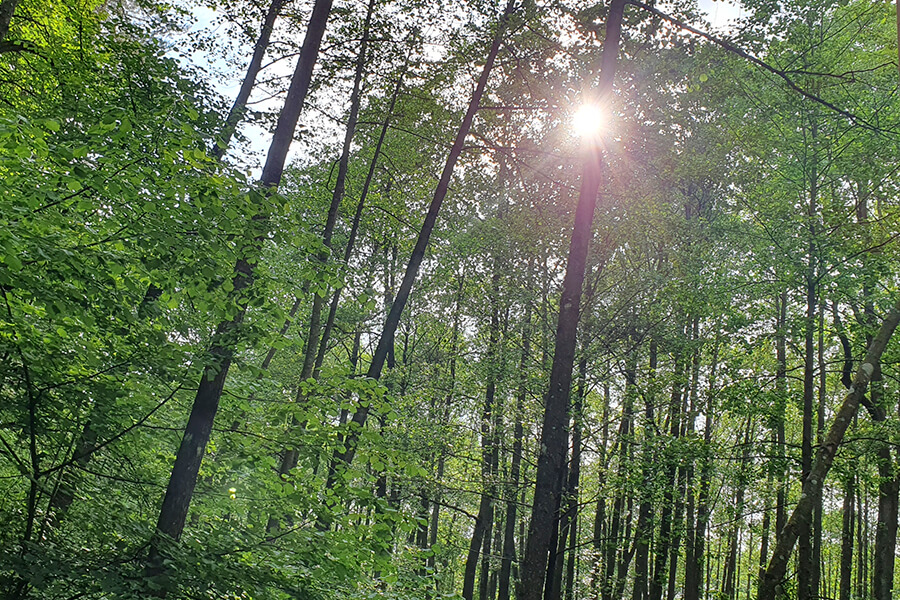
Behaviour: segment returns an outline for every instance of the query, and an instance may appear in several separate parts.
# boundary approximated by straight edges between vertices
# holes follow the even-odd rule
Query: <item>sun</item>
[[[580,106],[573,115],[572,122],[572,127],[575,134],[580,137],[585,138],[597,137],[602,131],[606,124],[606,116],[605,112],[599,105],[592,103],[587,103]]]

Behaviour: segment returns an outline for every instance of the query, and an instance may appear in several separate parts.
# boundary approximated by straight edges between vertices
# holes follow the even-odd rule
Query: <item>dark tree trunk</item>
[[[575,590],[576,565],[578,554],[578,534],[579,494],[581,462],[582,428],[584,405],[587,394],[587,358],[582,358],[579,364],[578,390],[576,396],[576,404],[573,409],[572,456],[567,488],[566,509],[565,517],[567,521],[568,538],[565,596],[565,600],[574,600]]]
[[[406,67],[397,79],[373,154],[369,164],[369,168],[360,194],[343,257],[343,264],[348,264],[352,256],[362,215],[384,142],[402,86],[406,73]],[[319,345],[313,376],[317,379],[325,356],[332,331],[343,287],[339,287],[334,291],[331,301],[329,312]]]
[[[369,38],[369,29],[375,6],[375,0],[369,0],[360,47],[355,66],[354,81],[350,99],[350,110],[341,153],[336,181],[322,234],[323,252],[316,258],[323,267],[328,258],[339,208],[344,195],[351,151],[351,146],[355,133],[361,101],[361,83],[365,68],[367,49]],[[313,377],[321,330],[321,312],[324,302],[324,295],[316,292],[313,296],[307,331],[306,346],[299,381],[303,382]],[[296,448],[286,448],[282,454],[282,459],[279,469],[279,475],[284,479],[297,465],[299,454]],[[271,531],[277,528],[277,520],[272,518],[267,527]],[[302,400],[302,385],[297,392],[297,402]]]
[[[783,291],[776,301],[777,312],[776,323],[776,374],[775,378],[776,400],[776,409],[774,429],[776,440],[777,472],[776,510],[775,529],[776,533],[781,531],[786,523],[786,501],[787,479],[785,424],[785,412],[787,397],[786,331],[787,323],[787,292]]]
[[[865,359],[857,371],[851,388],[835,415],[828,433],[819,448],[810,475],[804,480],[800,499],[785,527],[780,533],[759,594],[759,600],[774,599],[784,577],[791,552],[804,525],[809,526],[815,505],[820,502],[825,477],[830,469],[839,446],[858,409],[859,404],[884,350],[894,331],[900,318],[900,302],[886,316],[876,337],[869,346]]]
[[[225,380],[234,352],[234,329],[242,320],[244,311],[240,310],[234,320],[219,324],[209,355],[210,361],[204,370],[172,471],[160,511],[155,534],[150,546],[151,570],[161,572],[161,544],[166,540],[178,540],[182,533],[200,465],[212,428]],[[332,0],[316,0],[307,29],[300,55],[283,108],[279,118],[260,181],[264,194],[280,183],[286,157],[311,79],[313,69],[331,8]],[[233,287],[236,294],[250,285],[252,277],[251,262],[241,258],[236,265]]]
[[[254,46],[254,51],[241,86],[232,106],[226,118],[215,145],[211,151],[211,156],[219,159],[223,158],[229,146],[238,124],[243,119],[248,101],[258,74],[261,69],[264,56],[269,44],[270,38],[275,22],[281,11],[285,0],[272,0],[267,11],[260,34]]]
[[[5,45],[10,26],[10,24],[19,0],[2,0],[0,3],[0,46]]]
[[[581,296],[594,212],[601,180],[601,159],[599,146],[591,144],[584,161],[581,186],[570,247],[557,324],[556,342],[541,434],[541,450],[539,454],[533,505],[523,563],[522,596],[520,600],[539,600],[542,592],[552,541],[545,524],[554,521],[560,494],[560,474],[563,470],[566,451],[566,425]],[[601,79],[597,89],[601,101],[609,97],[612,90],[625,0],[612,0],[606,26],[606,33],[601,61]]]
[[[709,504],[710,487],[712,471],[712,461],[710,443],[712,424],[712,416],[707,412],[707,421],[704,433],[704,446],[696,509],[696,523],[693,528],[693,536],[691,542],[690,560],[686,560],[685,567],[685,600],[698,600],[701,596],[704,583],[704,566],[706,559],[705,553],[706,531],[710,515]]]
[[[461,153],[485,89],[502,41],[506,25],[515,7],[509,2],[500,20],[486,60],[474,92],[447,159],[408,264],[398,292],[386,320],[376,349],[372,357],[367,375],[370,379],[379,380],[403,311],[410,295],[444,199],[447,193],[455,165]],[[351,463],[355,455],[358,436],[365,424],[369,411],[369,403],[358,408],[353,417],[354,429],[342,437],[339,444],[332,457],[326,487],[330,490],[337,483],[337,470]],[[320,528],[327,523],[320,523]]]
[[[609,534],[606,539],[605,574],[602,591],[603,600],[619,599],[621,595],[617,593],[620,581],[626,575],[621,569],[625,556],[629,554],[627,544],[630,537],[630,525],[631,509],[630,494],[625,485],[620,485],[613,502]],[[617,467],[617,478],[621,483],[626,480],[625,474],[630,460],[630,446],[633,433],[633,394],[635,373],[633,364],[634,358],[628,357],[629,363],[626,367],[626,387],[624,398],[623,413],[618,432]],[[628,506],[626,515],[626,502]]]
[[[601,593],[601,589],[606,589],[605,583],[601,583],[604,579],[605,572],[603,558],[606,547],[604,536],[606,532],[606,499],[604,493],[604,487],[607,470],[607,449],[609,437],[610,386],[608,380],[609,374],[607,373],[603,384],[604,395],[601,428],[601,438],[598,450],[598,491],[593,528],[592,544],[594,557],[591,581],[591,600],[599,600]]]
[[[650,584],[649,595],[649,600],[661,600],[663,588],[667,582],[668,574],[666,566],[672,544],[673,532],[673,505],[676,492],[677,459],[670,450],[666,455],[666,473],[660,517],[659,542],[656,552],[653,576]],[[676,351],[674,359],[674,368],[672,390],[669,406],[669,447],[678,439],[681,430],[682,396],[682,388],[683,366],[681,358],[681,351]]]
[[[898,480],[894,472],[893,459],[890,446],[883,444],[879,447],[877,460],[879,476],[878,495],[878,512],[875,535],[874,560],[872,575],[873,600],[892,600],[895,553],[898,524]]]
[[[649,571],[650,545],[652,533],[651,508],[655,462],[657,458],[655,450],[657,443],[654,433],[656,429],[654,410],[654,392],[658,350],[656,341],[651,339],[649,374],[647,389],[644,394],[645,405],[643,434],[644,440],[641,459],[642,465],[642,484],[639,491],[639,505],[635,541],[635,571],[632,594],[633,600],[645,600],[648,593],[650,575]]]
[[[718,346],[713,349],[711,360],[711,373],[709,377],[709,388],[706,400],[703,453],[701,459],[701,468],[697,500],[696,521],[694,528],[690,561],[686,560],[685,571],[685,600],[697,600],[704,589],[704,565],[707,573],[705,580],[709,584],[708,570],[710,563],[706,555],[706,535],[710,517],[710,491],[712,475],[712,433],[715,426],[714,409],[712,402],[712,390],[716,377],[718,354]],[[694,358],[699,362],[699,352]],[[694,379],[698,374],[695,370]]]
[[[750,433],[753,419],[748,418],[744,436],[740,467],[734,498],[732,518],[733,522],[729,535],[728,546],[724,568],[722,591],[725,598],[729,600],[736,600],[736,587],[739,582],[739,566],[738,557],[741,525],[743,524],[743,515],[746,481],[748,476],[747,471],[750,459]]]
[[[522,421],[528,390],[528,364],[531,358],[531,321],[532,313],[531,304],[526,302],[522,330],[522,350],[520,356],[518,389],[516,397],[513,449],[510,470],[510,479],[507,491],[507,499],[503,551],[498,584],[498,600],[509,600],[510,596],[512,566],[516,559],[515,538],[515,528],[517,520],[517,493],[519,485],[524,433]],[[529,262],[528,281],[531,281],[531,262]]]
[[[488,345],[485,361],[488,371],[487,382],[481,420],[482,468],[482,491],[476,523],[465,565],[463,585],[463,599],[473,600],[476,573],[478,568],[479,548],[483,547],[481,576],[479,580],[479,599],[484,599],[486,594],[490,567],[490,556],[493,522],[493,503],[496,496],[496,474],[498,459],[498,432],[500,409],[496,402],[496,387],[498,371],[499,336],[500,332],[498,299],[499,293],[500,274],[499,261],[495,258],[490,288],[491,310]]]
[[[850,600],[852,591],[853,542],[855,518],[855,477],[852,473],[846,477],[842,510],[841,550],[839,584],[839,600]]]

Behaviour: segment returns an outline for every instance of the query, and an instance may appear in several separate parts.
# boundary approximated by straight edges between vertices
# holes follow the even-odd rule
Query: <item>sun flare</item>
[[[574,114],[572,120],[572,125],[574,133],[580,137],[585,138],[594,137],[601,133],[606,123],[606,115],[602,108],[596,104],[590,103],[581,105]]]

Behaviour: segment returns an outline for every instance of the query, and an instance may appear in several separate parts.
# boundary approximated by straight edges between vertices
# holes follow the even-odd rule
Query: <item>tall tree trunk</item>
[[[583,356],[579,364],[578,390],[576,394],[576,404],[573,411],[572,455],[567,492],[566,515],[569,540],[567,551],[567,560],[565,594],[565,600],[574,600],[575,590],[576,565],[578,554],[578,532],[579,494],[581,462],[582,429],[584,406],[588,392],[586,375],[587,361]]]
[[[406,269],[404,276],[390,312],[387,317],[367,374],[370,379],[379,380],[404,308],[411,292],[438,216],[441,205],[447,193],[455,165],[462,150],[498,53],[508,21],[515,8],[511,1],[506,7],[495,32],[489,52],[474,92],[449,154]],[[356,410],[352,419],[355,429],[342,437],[331,459],[325,488],[332,489],[336,483],[338,470],[351,463],[355,455],[359,432],[364,426],[371,406],[367,403]],[[320,522],[320,528],[328,523]]]
[[[853,542],[855,516],[855,476],[851,474],[846,477],[842,510],[841,554],[840,561],[839,590],[839,600],[850,600],[852,591]]]
[[[724,597],[729,600],[735,600],[737,585],[739,581],[739,566],[738,557],[741,526],[744,518],[743,512],[747,473],[750,457],[749,451],[750,447],[750,435],[752,423],[752,418],[748,417],[743,442],[738,478],[735,491],[732,517],[733,523],[729,535],[722,587]]]
[[[285,0],[272,0],[267,11],[260,34],[255,44],[253,53],[240,89],[226,118],[215,145],[210,155],[218,159],[223,158],[229,147],[237,126],[243,118],[246,111],[247,104],[258,74],[262,67],[262,62],[269,43],[274,24],[282,9]]]
[[[648,593],[650,540],[652,535],[651,506],[654,469],[656,457],[654,450],[657,444],[654,433],[656,428],[654,409],[654,390],[657,365],[657,342],[651,339],[649,374],[647,388],[644,394],[645,405],[643,434],[644,440],[642,451],[642,484],[639,491],[639,504],[635,543],[635,571],[632,600],[645,600]]]
[[[622,411],[622,415],[617,437],[617,479],[620,484],[613,502],[608,535],[606,539],[605,574],[602,590],[602,600],[610,600],[621,597],[617,594],[619,582],[626,575],[616,570],[625,560],[616,560],[629,554],[627,546],[630,535],[628,531],[631,509],[629,504],[626,515],[627,497],[631,498],[625,484],[630,454],[631,437],[633,436],[633,395],[635,374],[633,364],[634,358],[628,356],[626,370],[626,386]],[[623,528],[627,532],[622,534]]]
[[[872,580],[872,594],[874,600],[892,600],[895,554],[898,525],[898,479],[894,472],[894,463],[890,446],[882,443],[878,449],[877,461],[879,474],[878,495],[878,514],[876,526]]]
[[[499,336],[500,332],[498,298],[499,294],[500,272],[499,260],[495,257],[490,289],[491,315],[490,319],[488,347],[485,359],[488,372],[484,404],[481,418],[482,470],[482,490],[478,513],[465,565],[463,585],[463,600],[472,600],[474,596],[475,578],[478,567],[479,549],[483,547],[482,553],[483,557],[481,575],[479,582],[479,598],[484,599],[487,588],[493,521],[493,503],[496,496],[496,468],[498,460],[498,430],[500,410],[496,402],[496,387],[498,372]]]
[[[19,0],[2,0],[0,3],[0,46],[2,46],[6,41],[10,26],[10,24]]]
[[[456,389],[458,352],[461,321],[461,305],[465,288],[465,277],[460,274],[455,299],[449,358],[449,387],[444,404],[445,423],[448,417]],[[437,538],[440,520],[440,506],[441,494],[439,489],[434,491],[434,500],[432,508],[429,541],[429,548],[433,549],[438,540]],[[441,484],[445,467],[445,456],[443,452],[438,459],[436,482],[439,487]],[[427,566],[434,574],[436,562],[433,551],[427,559]],[[429,597],[437,597],[436,580],[435,587],[429,591]]]
[[[522,348],[520,356],[518,389],[516,397],[513,449],[510,470],[510,480],[506,491],[507,497],[503,552],[498,584],[498,600],[509,600],[511,587],[510,583],[512,566],[516,559],[515,540],[515,528],[517,520],[517,498],[523,449],[524,430],[522,420],[528,389],[528,364],[531,359],[531,326],[532,308],[530,303],[526,302],[522,330]],[[529,260],[528,279],[530,284],[532,264]]]
[[[150,546],[150,562],[152,571],[161,572],[161,547],[165,540],[178,540],[182,533],[200,465],[211,431],[234,350],[234,330],[242,321],[245,307],[242,306],[235,318],[219,325],[209,352],[210,362],[204,369],[161,507],[155,533]],[[283,108],[278,120],[260,182],[264,194],[277,187],[280,182],[287,154],[311,80],[313,70],[333,0],[316,0],[309,22],[299,58]],[[232,284],[235,294],[250,286],[252,278],[251,257],[238,259]],[[264,220],[266,216],[261,214],[255,220]]]
[[[682,396],[682,386],[683,368],[681,350],[676,350],[674,358],[674,366],[672,390],[669,406],[669,449],[666,453],[666,472],[660,519],[659,542],[656,552],[653,576],[650,584],[649,595],[649,600],[661,600],[663,588],[669,576],[666,566],[673,539],[673,504],[676,493],[676,483],[677,461],[671,449],[680,434],[681,428]]]
[[[343,258],[343,264],[347,265],[352,257],[364,207],[376,169],[383,145],[406,74],[407,65],[398,77],[390,101],[372,157],[369,164],[369,168],[362,188],[354,215],[347,243],[345,247]],[[323,362],[333,328],[343,287],[338,287],[333,293],[328,314],[319,345],[313,376],[317,379]]]
[[[810,523],[814,506],[820,501],[825,477],[830,469],[839,446],[858,409],[859,404],[884,350],[894,331],[900,318],[900,303],[898,303],[887,314],[876,336],[869,346],[866,356],[857,371],[850,391],[835,414],[829,431],[818,450],[810,475],[803,481],[800,499],[785,527],[780,533],[759,594],[759,600],[774,599],[784,577],[790,555],[800,533]]]
[[[777,473],[776,510],[775,529],[776,533],[780,533],[786,523],[787,464],[786,459],[785,412],[787,397],[787,365],[786,361],[787,315],[787,291],[783,290],[776,300],[777,313],[776,322],[776,374],[775,378],[776,400],[776,409],[774,429],[776,440]]]
[[[560,303],[555,348],[541,434],[541,441],[532,511],[523,563],[522,600],[540,600],[552,541],[545,525],[554,519],[560,496],[559,475],[563,469],[567,445],[565,427],[571,384],[578,320],[583,283],[594,212],[601,180],[601,157],[599,145],[590,144],[584,160],[581,186]],[[601,61],[601,78],[598,88],[598,98],[603,101],[610,97],[613,85],[625,0],[612,0],[606,26],[606,33]]]
[[[344,196],[352,143],[355,133],[361,101],[361,84],[366,62],[370,23],[375,9],[375,0],[369,0],[360,47],[355,66],[354,81],[350,99],[350,110],[341,153],[336,181],[322,234],[323,251],[316,257],[323,269],[328,259],[339,208]],[[313,377],[321,330],[321,312],[324,302],[324,295],[316,292],[313,296],[307,331],[306,347],[299,382],[303,382]],[[299,455],[297,448],[289,447],[284,450],[278,474],[285,479],[296,466]],[[271,518],[268,525],[270,531],[277,529],[277,519]],[[298,386],[296,402],[303,400],[303,386]],[[298,422],[292,422],[293,427],[297,426]]]
[[[242,118],[247,101],[256,81],[263,57],[268,46],[274,23],[280,13],[284,0],[272,0],[265,17],[260,35],[254,46],[254,52],[237,96],[223,124],[216,147],[211,151],[211,155],[218,159],[222,158],[227,149],[236,127]],[[50,498],[48,513],[50,517],[49,524],[54,527],[63,519],[75,498],[76,488],[75,476],[70,469],[63,469],[58,487]],[[92,414],[82,430],[71,459],[80,467],[84,468],[90,463],[97,437],[92,425],[93,418],[97,415]],[[3,0],[0,4],[0,47],[5,37],[8,29],[10,17],[19,0]],[[145,294],[144,300],[138,310],[139,314],[144,314],[148,303],[157,300],[163,291],[151,284]],[[271,356],[267,356],[260,368],[267,369]],[[290,314],[289,319],[296,311],[296,306]],[[288,328],[286,322],[282,334]]]
[[[712,471],[712,461],[710,444],[713,423],[711,414],[707,413],[707,420],[704,432],[704,443],[703,454],[701,458],[701,468],[696,508],[696,522],[693,528],[693,536],[691,545],[690,560],[686,560],[685,567],[685,600],[698,600],[701,596],[704,584],[704,564],[707,559],[705,555],[706,531],[710,516],[709,500]]]
[[[594,557],[591,580],[591,600],[600,600],[601,590],[606,590],[606,584],[600,581],[604,581],[605,571],[603,557],[608,543],[604,539],[604,534],[608,535],[606,524],[606,499],[604,493],[604,487],[607,470],[607,451],[609,435],[610,389],[608,368],[604,377],[603,390],[603,405],[601,427],[601,438],[598,450],[598,468],[597,487],[598,491],[593,528],[592,544]]]

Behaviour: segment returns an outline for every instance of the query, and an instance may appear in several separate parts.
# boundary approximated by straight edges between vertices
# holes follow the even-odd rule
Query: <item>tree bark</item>
[[[660,518],[659,543],[656,552],[653,577],[650,583],[649,600],[661,600],[663,588],[667,582],[668,576],[666,565],[673,539],[673,505],[676,489],[677,460],[670,449],[666,456],[666,474]],[[669,447],[679,438],[681,427],[682,397],[681,380],[683,376],[683,368],[680,350],[675,352],[672,391],[669,406]]]
[[[846,477],[842,510],[841,554],[840,559],[839,590],[839,600],[850,600],[852,591],[853,545],[855,502],[855,477],[852,473]]]
[[[12,18],[19,0],[3,0],[0,3],[0,44],[3,44],[6,40],[9,30]]]
[[[464,600],[472,600],[474,596],[474,587],[479,555],[479,548],[483,546],[481,576],[479,580],[479,599],[484,599],[487,589],[489,562],[493,523],[493,503],[496,496],[496,476],[498,457],[498,431],[500,411],[496,401],[496,382],[498,371],[499,336],[500,332],[498,298],[499,294],[500,272],[499,262],[495,255],[489,295],[491,306],[488,346],[485,361],[488,371],[484,403],[481,420],[482,468],[482,490],[475,530],[470,541],[470,546],[464,570],[463,595]]]
[[[370,24],[375,8],[375,0],[369,0],[365,19],[360,47],[355,66],[353,87],[350,98],[350,109],[334,188],[322,235],[323,251],[316,257],[323,269],[329,258],[334,230],[340,205],[344,197],[352,143],[355,133],[361,101],[361,85],[366,63]],[[314,292],[308,325],[304,360],[299,379],[301,384],[314,376],[315,366],[321,331],[321,312],[324,302],[324,294]],[[297,465],[299,454],[297,448],[285,448],[278,473],[282,478],[286,478]],[[278,521],[273,516],[266,527],[271,531],[278,528]],[[296,402],[303,400],[303,385],[298,386]],[[298,423],[292,421],[292,426],[296,427]]]
[[[353,253],[363,210],[376,169],[383,145],[403,83],[406,73],[406,65],[395,85],[391,98],[372,157],[369,164],[369,168],[360,194],[343,257],[343,264],[348,265]],[[339,302],[343,287],[339,287],[334,291],[331,302],[329,312],[319,345],[313,376],[318,378],[333,328]]]
[[[551,543],[549,532],[545,526],[557,517],[554,513],[559,503],[559,473],[563,470],[566,450],[566,437],[565,426],[570,391],[581,296],[594,212],[601,180],[601,150],[595,145],[591,145],[584,159],[582,180],[564,281],[557,324],[556,342],[541,434],[541,451],[539,455],[532,511],[523,563],[522,600],[539,600],[545,578]],[[606,28],[606,33],[601,61],[601,78],[597,94],[601,100],[608,99],[612,90],[624,9],[625,0],[612,0]]]

